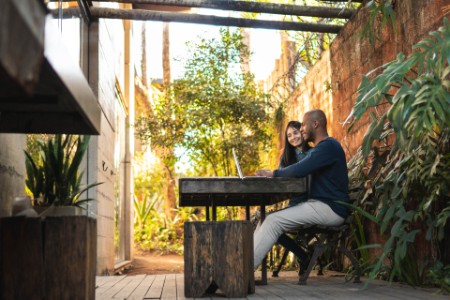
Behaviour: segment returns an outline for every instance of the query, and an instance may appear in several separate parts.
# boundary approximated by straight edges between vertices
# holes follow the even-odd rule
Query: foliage
[[[161,164],[157,163],[157,159],[153,159],[150,152],[136,152],[134,159],[134,189],[135,197],[141,202],[145,197],[149,197],[153,194],[157,194],[161,192],[164,186],[164,181],[163,172],[161,168]]]
[[[366,210],[364,215],[372,218],[380,227],[380,232],[387,235],[387,239],[382,248],[382,253],[370,274],[372,279],[382,270],[384,261],[390,259],[390,280],[401,279],[415,285],[423,282],[421,269],[429,267],[430,262],[421,262],[415,266],[416,276],[411,276],[412,263],[417,261],[414,251],[408,250],[408,246],[415,241],[417,234],[424,234],[435,250],[430,260],[437,260],[444,249],[440,246],[447,224],[449,213],[450,154],[449,150],[450,124],[450,111],[448,107],[450,103],[450,22],[444,18],[444,26],[435,31],[414,46],[414,52],[407,57],[401,53],[392,61],[364,76],[359,88],[356,102],[348,119],[353,118],[349,131],[364,115],[369,114],[371,123],[364,137],[361,149],[355,158],[353,176],[366,180],[367,191],[358,205]],[[386,110],[380,110],[378,106],[387,104]]]
[[[249,53],[247,47],[242,41],[242,36],[238,30],[220,29],[220,39],[201,39],[199,43],[191,45],[191,55],[185,66],[186,71],[182,79],[175,83],[174,92],[189,119],[183,144],[188,150],[188,154],[199,170],[204,170],[217,176],[230,175],[232,171],[231,154],[231,149],[235,148],[241,159],[241,163],[244,170],[257,167],[259,162],[258,150],[264,149],[269,139],[267,132],[269,117],[266,111],[267,99],[263,93],[258,90],[252,74],[242,71],[241,64],[248,63]]]
[[[282,52],[287,53],[289,64],[283,74],[277,78],[272,78],[270,81],[271,86],[268,91],[270,95],[270,104],[273,110],[274,129],[279,133],[283,133],[284,119],[285,111],[290,109],[287,103],[298,84],[307,73],[321,58],[323,53],[328,49],[336,34],[330,33],[322,33],[302,31],[282,31]],[[345,9],[346,8],[357,9],[361,4],[355,3],[350,0],[346,2],[333,2],[310,0],[279,0],[275,3],[311,6],[322,6]],[[278,15],[278,18],[283,21],[287,21],[322,24],[345,25],[346,19],[283,15]],[[246,18],[257,18],[262,14],[258,13],[242,13]],[[258,2],[267,2],[274,3],[274,0],[255,0]],[[324,82],[325,88],[331,90],[330,85]]]
[[[363,221],[361,215],[356,210],[353,214],[353,221],[351,225],[352,235],[352,241],[349,241],[356,245],[356,249],[357,253],[355,255],[358,259],[359,266],[361,270],[361,274],[367,274],[373,269],[374,258],[370,255],[369,251],[367,238]],[[350,280],[355,274],[356,270],[352,269],[348,269],[347,274],[347,280]]]
[[[248,50],[242,41],[242,36],[238,30],[220,29],[220,38],[206,39],[202,38],[197,42],[192,42],[188,44],[190,51],[185,66],[185,72],[182,78],[174,82],[168,92],[157,100],[152,115],[139,119],[137,123],[137,131],[142,140],[150,140],[153,147],[164,147],[168,145],[172,145],[185,150],[183,154],[188,156],[197,174],[221,176],[232,174],[231,149],[235,147],[240,156],[243,169],[247,171],[252,168],[256,168],[259,162],[258,151],[262,149],[268,141],[267,126],[269,118],[265,110],[267,104],[265,95],[257,89],[251,74],[242,71],[240,63],[246,63],[248,59]],[[171,106],[171,112],[166,110]]]
[[[135,221],[136,225],[140,228],[143,229],[146,223],[147,223],[150,216],[151,211],[154,209],[155,205],[160,199],[159,195],[155,194],[154,194],[152,198],[148,197],[143,197],[145,198],[141,201],[140,202],[136,196],[134,196],[134,201]]]
[[[296,46],[295,69],[296,67],[295,76],[297,81],[304,77],[306,74],[315,64],[321,57],[323,52],[328,49],[336,34],[328,33],[323,33],[300,31],[287,32],[289,39],[295,41]],[[344,19],[333,18],[311,17],[298,16],[293,17],[293,21],[302,22],[308,22],[316,24],[325,24],[344,25],[347,21]],[[326,5],[327,7],[346,8],[344,7],[355,8],[359,6],[359,4],[352,3],[349,1],[346,3],[321,3],[321,5]],[[295,5],[311,5],[311,0],[303,0]],[[318,2],[314,1],[314,5],[316,6]]]
[[[375,31],[376,28],[382,30],[389,22],[395,31],[394,25],[396,21],[395,16],[394,6],[396,0],[370,0],[365,5],[368,12],[368,19],[365,25],[361,34],[363,36],[368,36],[370,42],[373,43],[377,37]],[[382,26],[376,26],[376,23],[380,24]]]
[[[444,266],[444,265],[441,261],[437,261],[433,267],[430,271],[430,274],[432,281],[441,287],[440,293],[445,293],[449,294],[450,292],[450,265],[448,265]]]
[[[180,208],[176,209],[176,215],[174,219],[169,218],[162,212],[156,208],[156,204],[162,200],[160,195],[154,194],[140,201],[135,197],[134,204],[136,212],[134,226],[134,239],[137,246],[143,250],[154,250],[164,252],[171,252],[181,254],[183,253],[183,227],[185,222],[198,220],[194,208]]]
[[[81,189],[81,180],[84,173],[79,171],[80,165],[88,147],[90,136],[56,135],[46,141],[37,141],[38,156],[29,152],[25,151],[26,159],[26,171],[27,173],[26,186],[33,196],[35,205],[72,205],[77,206],[94,199],[80,199],[82,194],[99,183],[91,184]]]

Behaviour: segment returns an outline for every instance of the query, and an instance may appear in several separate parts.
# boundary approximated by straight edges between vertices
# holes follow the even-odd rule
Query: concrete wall
[[[103,182],[95,191],[95,203],[93,209],[97,216],[98,239],[97,243],[97,274],[112,274],[116,262],[114,239],[114,224],[115,202],[117,197],[126,202],[131,200],[132,182],[129,170],[131,166],[126,155],[131,143],[124,138],[125,134],[129,127],[125,122],[116,122],[120,120],[129,120],[127,101],[122,93],[130,79],[124,77],[135,75],[126,70],[124,53],[125,41],[124,21],[118,20],[101,20],[90,25],[90,56],[89,77],[91,85],[96,93],[103,112],[101,120],[101,135],[92,138],[89,153],[89,182]],[[130,219],[131,209],[127,204],[128,211],[120,211],[127,223],[123,225],[122,237],[126,239],[125,244],[121,246],[122,259],[131,259],[131,240],[130,235],[132,229]],[[121,101],[125,101],[122,106]]]
[[[26,175],[25,166],[25,157],[22,150],[25,149],[25,141],[26,143],[25,135],[15,134],[0,134],[0,217],[10,216],[12,211],[12,204],[15,197],[21,196],[25,196],[25,179]]]

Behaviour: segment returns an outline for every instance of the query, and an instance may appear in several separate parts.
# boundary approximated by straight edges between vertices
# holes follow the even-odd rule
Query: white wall
[[[122,135],[128,126],[117,124],[117,115],[121,113],[118,109],[118,98],[124,97],[125,85],[129,80],[125,80],[125,74],[131,77],[133,83],[134,74],[125,71],[124,51],[125,47],[124,38],[124,22],[120,20],[101,20],[97,23],[91,24],[90,32],[92,39],[90,50],[89,80],[97,96],[102,109],[101,128],[100,136],[92,136],[89,154],[89,182],[104,182],[97,189],[95,196],[96,200],[93,209],[97,216],[97,229],[98,233],[97,248],[97,274],[112,274],[115,262],[114,227],[114,205],[116,197],[120,197],[125,201],[130,201],[130,193],[125,193],[131,183],[130,177],[125,176],[128,162],[124,154],[120,156],[119,169],[115,160],[115,150],[121,149],[121,153],[129,146],[124,144],[116,146],[117,142],[126,142]],[[126,260],[130,258],[130,251],[127,252]],[[131,241],[127,239],[127,243],[129,249]],[[124,226],[130,229],[131,223]],[[130,211],[126,212],[129,220]],[[96,37],[98,42],[94,44]],[[115,87],[117,82],[119,88]],[[119,135],[123,137],[118,139]]]
[[[26,142],[25,135],[17,134],[0,134],[0,217],[9,216],[11,215],[13,199],[16,197],[25,195],[25,179],[26,175],[25,166],[25,157],[23,151]]]

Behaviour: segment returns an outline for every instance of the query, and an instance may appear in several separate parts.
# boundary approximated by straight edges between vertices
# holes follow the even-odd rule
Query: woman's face
[[[288,127],[286,134],[287,134],[287,140],[291,146],[297,148],[302,146],[304,140],[300,131],[294,127]]]

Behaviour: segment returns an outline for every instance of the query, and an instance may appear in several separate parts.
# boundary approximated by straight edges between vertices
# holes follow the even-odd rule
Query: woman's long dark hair
[[[281,167],[286,167],[297,162],[295,148],[288,142],[287,131],[289,127],[296,128],[294,129],[300,130],[301,126],[302,126],[301,122],[295,121],[290,121],[287,125],[285,131],[284,142],[284,146],[280,164],[281,164]],[[304,149],[302,150],[306,151],[309,149],[309,145],[305,142],[304,143]]]

